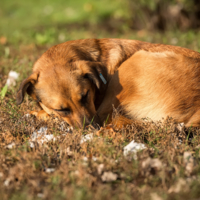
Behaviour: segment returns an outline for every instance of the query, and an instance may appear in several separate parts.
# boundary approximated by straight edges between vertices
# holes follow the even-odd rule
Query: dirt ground
[[[7,90],[5,97],[1,98],[0,105],[0,186],[0,199],[83,199],[156,199],[198,199],[200,195],[199,185],[200,187],[200,130],[197,128],[185,128],[179,124],[175,124],[172,119],[167,119],[160,122],[152,122],[146,118],[142,124],[133,124],[129,127],[125,127],[119,130],[112,126],[106,125],[99,130],[91,128],[86,130],[78,129],[72,129],[64,122],[54,116],[47,122],[38,120],[33,116],[25,115],[31,110],[38,109],[36,104],[27,95],[24,102],[21,106],[17,106],[15,100],[15,94],[21,80],[31,72],[31,65],[45,49],[32,45],[21,47],[18,54],[15,48],[10,47],[10,53],[8,57],[2,57],[1,62],[1,66],[6,66],[10,69],[14,63],[19,73],[24,74],[17,81],[17,85]],[[134,152],[124,153],[124,147],[134,140],[137,143],[144,144],[145,149]],[[34,140],[34,134],[41,131],[41,127],[46,128],[46,134],[54,138],[50,140],[42,141],[42,136]],[[8,77],[8,72],[6,68],[2,68],[1,74],[0,87],[3,88]],[[83,140],[89,133],[91,137],[87,140]]]

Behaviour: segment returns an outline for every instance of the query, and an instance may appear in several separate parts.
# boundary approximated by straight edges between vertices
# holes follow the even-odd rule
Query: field
[[[4,200],[60,199],[87,200],[92,199],[127,200],[131,199],[152,200],[195,200],[200,199],[200,129],[191,127],[186,129],[174,123],[172,119],[167,119],[160,122],[152,122],[145,119],[143,124],[134,124],[119,130],[107,124],[99,130],[91,128],[87,130],[77,129],[71,130],[67,124],[54,116],[47,122],[37,119],[33,116],[26,115],[29,111],[38,109],[36,104],[27,95],[23,104],[19,106],[16,105],[15,95],[21,81],[31,74],[32,65],[50,46],[69,40],[85,38],[121,38],[134,39],[158,43],[177,45],[200,51],[200,34],[198,30],[190,29],[184,31],[174,28],[163,32],[149,29],[134,29],[129,26],[129,13],[127,1],[116,0],[102,1],[67,1],[62,0],[52,1],[27,1],[23,0],[15,1],[3,1],[0,4],[0,119],[0,199]],[[34,132],[39,131],[41,127],[46,127],[48,136],[53,134],[55,139],[42,143],[41,140],[30,142],[33,138]],[[146,148],[135,153],[124,154],[124,147],[133,141],[144,144]],[[16,85],[8,88],[5,86],[10,70],[18,72],[20,77],[16,80]],[[93,134],[92,139],[86,141],[82,139],[88,134]]]

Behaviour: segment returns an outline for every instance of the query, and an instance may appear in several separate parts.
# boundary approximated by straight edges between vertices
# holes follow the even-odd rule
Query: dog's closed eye
[[[65,108],[61,109],[53,109],[56,111],[65,115],[69,115],[71,112],[72,111],[68,108]]]
[[[82,104],[86,104],[87,102],[88,95],[89,93],[89,89],[86,93],[81,95],[81,102]]]

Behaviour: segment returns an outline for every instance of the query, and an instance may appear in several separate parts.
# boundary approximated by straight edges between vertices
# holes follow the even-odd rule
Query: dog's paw
[[[31,111],[29,114],[36,116],[40,121],[41,119],[46,121],[47,120],[50,118],[50,115],[48,114],[43,110],[39,111]]]

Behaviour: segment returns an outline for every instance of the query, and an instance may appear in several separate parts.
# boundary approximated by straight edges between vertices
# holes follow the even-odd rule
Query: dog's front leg
[[[97,116],[99,119],[101,123],[100,125],[103,125],[103,123],[105,120],[109,120],[109,122],[111,122],[113,109],[113,105],[116,109],[120,104],[120,102],[118,98],[117,99],[117,95],[121,92],[122,88],[122,87],[119,82],[118,71],[113,75],[113,76],[108,84],[108,88],[107,88],[105,96],[102,103],[101,104],[97,111]]]
[[[48,115],[44,110],[39,110],[41,111],[31,111],[30,114],[35,116],[39,119],[45,120],[45,121],[49,119],[50,115],[49,117],[49,113]]]
[[[42,110],[38,111],[31,111],[30,114],[35,116],[39,119],[42,119],[46,121],[47,120],[50,118],[50,114],[53,114],[58,115],[52,111],[53,110],[48,109],[45,105],[40,102],[39,101],[39,105]]]

